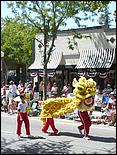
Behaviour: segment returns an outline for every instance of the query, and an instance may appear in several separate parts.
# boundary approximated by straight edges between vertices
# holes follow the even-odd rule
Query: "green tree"
[[[111,23],[113,20],[114,19],[110,19],[111,12],[110,14],[109,10],[108,5],[104,8],[104,12],[100,15],[99,19],[99,23],[100,25],[104,25],[106,27],[104,28],[109,28],[111,24]]]
[[[84,20],[84,24],[86,19],[87,20],[95,21],[95,17],[101,12],[104,12],[104,10],[108,5],[109,3],[110,5],[111,1],[97,1],[99,2],[95,1],[79,1],[81,2],[77,1],[73,1],[72,4],[73,8],[75,8],[76,12],[77,13],[73,16],[71,17],[74,18],[75,21],[79,28],[80,27],[86,27],[85,23],[84,25],[80,25],[82,24],[80,22]],[[82,17],[81,14],[78,13],[82,12]]]
[[[4,51],[5,55],[5,57],[9,59],[13,59],[19,64],[29,64],[31,63],[32,51],[32,38],[35,34],[32,28],[30,27],[29,27],[23,23],[19,22],[19,18],[17,17],[14,19],[10,18],[6,17],[8,18],[2,19],[1,23],[2,27],[1,32],[1,50]]]
[[[105,4],[111,2],[109,1],[105,1],[107,2],[101,1],[98,2],[98,3],[94,1],[10,1],[12,2],[7,2],[8,6],[9,7],[10,7],[15,15],[19,14],[21,18],[22,16],[22,20],[23,22],[28,24],[29,25],[33,25],[38,31],[38,33],[42,33],[44,37],[44,41],[38,40],[40,44],[44,47],[43,54],[43,67],[44,79],[43,77],[44,85],[43,93],[44,95],[44,101],[46,98],[46,84],[47,76],[46,78],[47,72],[47,64],[49,60],[51,53],[54,52],[54,46],[55,48],[54,42],[56,38],[57,34],[57,32],[62,25],[66,26],[66,19],[73,17],[76,19],[77,17],[77,23],[78,21],[78,17],[76,16],[80,11],[84,11],[85,13],[89,11],[93,12],[94,11],[97,9],[100,10],[105,6]]]

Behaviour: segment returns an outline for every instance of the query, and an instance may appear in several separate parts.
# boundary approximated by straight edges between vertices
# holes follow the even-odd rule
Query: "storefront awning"
[[[47,69],[56,69],[60,63],[62,58],[62,52],[58,51],[60,52],[56,51],[53,51],[50,57],[50,59],[47,65]],[[35,54],[35,58],[34,62],[31,66],[30,65],[28,69],[33,69],[31,70],[35,69],[33,70],[38,69],[43,69],[43,64],[42,66],[43,61],[43,57],[41,52],[36,52]]]
[[[89,49],[91,50],[84,50],[80,52],[80,57],[78,62],[77,63],[76,67],[77,69],[92,68],[110,68],[115,58],[115,49],[105,49],[93,50]]]

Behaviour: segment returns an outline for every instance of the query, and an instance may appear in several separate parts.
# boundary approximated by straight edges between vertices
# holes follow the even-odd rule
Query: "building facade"
[[[113,88],[115,84],[116,86],[116,30],[115,28],[111,29],[104,29],[104,27],[99,26],[97,27],[93,27],[82,29],[76,29],[70,30],[58,31],[57,37],[55,41],[55,48],[50,58],[50,60],[47,66],[48,70],[48,72],[54,72],[56,80],[61,81],[63,86],[65,82],[71,83],[74,77],[78,78],[82,75],[89,78],[90,77],[96,80],[97,83],[102,90],[105,87],[107,83],[110,83]],[[35,72],[39,74],[37,75],[40,75],[43,69],[42,62],[43,47],[41,48],[40,49],[39,44],[36,39],[35,41],[35,45],[34,56],[34,61],[29,67],[30,72]],[[37,35],[36,38],[39,39],[43,40],[43,35]],[[72,37],[77,33],[79,33],[79,38]],[[68,47],[70,46],[71,48]]]

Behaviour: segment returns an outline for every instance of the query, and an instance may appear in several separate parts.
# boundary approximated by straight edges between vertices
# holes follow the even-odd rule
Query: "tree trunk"
[[[44,64],[43,75],[43,81],[44,85],[43,88],[43,100],[46,100],[47,98],[47,94],[46,96],[47,92],[46,94],[47,90],[46,91],[47,87],[46,84],[47,86],[47,66],[48,65]]]

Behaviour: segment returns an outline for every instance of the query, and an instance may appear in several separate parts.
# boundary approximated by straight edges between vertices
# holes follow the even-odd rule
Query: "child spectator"
[[[112,92],[111,91],[109,100],[110,108],[110,119],[109,117],[110,121],[109,126],[114,125],[115,125],[116,121],[116,99],[114,95],[114,92]]]
[[[109,98],[109,94],[108,93],[104,91],[102,95],[103,96],[102,99],[102,106],[103,108],[106,107],[107,103],[108,105]]]
[[[29,98],[28,96],[29,100],[32,100],[33,98],[33,87],[31,82],[30,81],[27,87],[28,88],[25,88],[24,94],[25,92],[27,97],[29,94]]]

